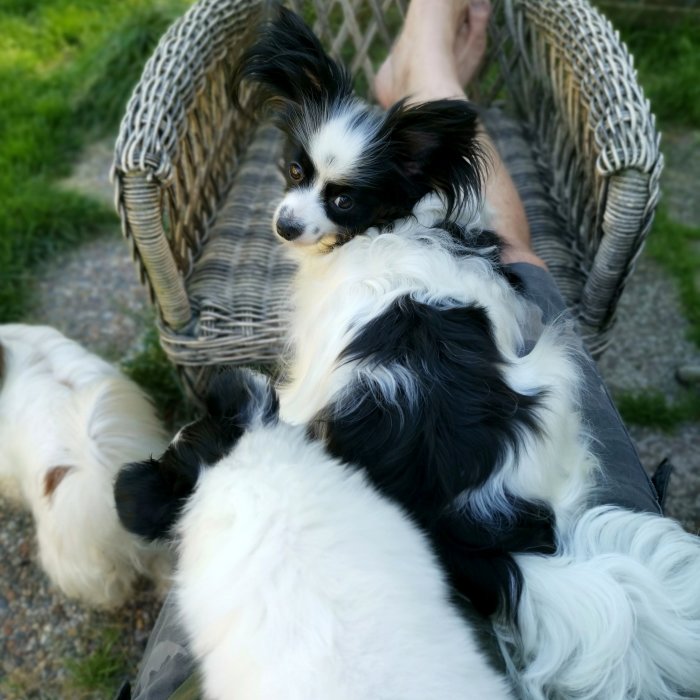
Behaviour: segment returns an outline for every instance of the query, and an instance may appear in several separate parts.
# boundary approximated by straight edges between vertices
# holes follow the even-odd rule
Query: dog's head
[[[386,226],[411,214],[418,200],[434,191],[444,197],[447,219],[467,202],[479,198],[483,157],[477,142],[477,113],[466,100],[442,100],[412,105],[400,102],[384,113],[365,104],[353,95],[351,77],[346,69],[328,56],[309,27],[295,14],[281,7],[275,19],[263,26],[259,40],[248,50],[241,61],[237,81],[245,79],[261,87],[263,100],[288,138],[284,161],[288,191],[275,212],[273,226],[278,236],[296,245],[326,248],[343,243],[374,226]]]
[[[224,370],[213,379],[205,400],[205,415],[181,429],[160,457],[126,465],[117,476],[114,493],[119,518],[127,530],[150,540],[167,537],[186,501],[193,491],[202,470],[215,464],[231,451],[247,428],[260,424],[266,425],[277,419],[279,409],[278,398],[269,381],[262,375],[243,370]]]

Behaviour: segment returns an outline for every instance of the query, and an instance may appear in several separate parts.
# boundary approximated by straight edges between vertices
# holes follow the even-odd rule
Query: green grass
[[[681,424],[693,421],[700,421],[700,395],[697,391],[686,390],[680,398],[671,403],[659,392],[622,393],[614,398],[624,421],[629,424],[660,429],[667,432],[671,432]]]
[[[697,128],[700,124],[700,8],[685,12],[655,11],[641,5],[600,0],[596,3],[611,20],[633,55],[641,83],[662,126],[676,125]]]
[[[116,214],[86,197],[64,192],[56,183],[68,174],[84,143],[114,131],[122,115],[126,100],[157,40],[174,17],[181,14],[188,1],[159,2],[143,0],[4,0],[0,9],[0,203],[0,322],[21,320],[27,309],[35,265],[115,224]]]
[[[146,334],[144,341],[144,348],[134,357],[122,362],[122,370],[144,389],[153,400],[166,425],[172,427],[181,425],[188,420],[192,419],[191,406],[185,402],[180,384],[175,370],[159,344],[157,330],[154,321]]]
[[[700,228],[686,226],[676,222],[670,218],[666,209],[662,206],[658,209],[652,232],[647,243],[649,254],[665,268],[675,279],[677,283],[685,315],[690,324],[689,338],[700,347]]]
[[[123,651],[118,646],[121,632],[117,629],[108,627],[100,630],[96,649],[91,653],[80,659],[67,658],[65,663],[68,674],[68,678],[63,689],[65,697],[69,697],[77,699],[99,697],[109,698],[113,696],[122,679],[132,674],[128,659]]]

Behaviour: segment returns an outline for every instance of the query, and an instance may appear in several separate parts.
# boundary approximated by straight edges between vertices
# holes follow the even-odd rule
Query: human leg
[[[386,108],[403,97],[415,102],[447,98],[466,99],[464,89],[477,72],[486,50],[486,32],[490,14],[490,3],[486,0],[458,0],[437,3],[432,0],[413,0],[409,6],[404,27],[390,54],[378,72],[375,84],[375,94],[380,104]],[[532,251],[529,227],[523,206],[515,186],[492,141],[484,130],[481,140],[490,165],[485,184],[484,196],[492,212],[492,226],[506,244],[503,254],[504,263],[525,262],[545,268],[545,263]]]

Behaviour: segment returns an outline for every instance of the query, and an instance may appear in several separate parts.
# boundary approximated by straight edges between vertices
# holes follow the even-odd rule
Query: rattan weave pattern
[[[291,267],[270,233],[270,218],[282,186],[275,164],[279,145],[273,133],[258,126],[235,108],[231,93],[231,74],[259,19],[272,7],[270,0],[199,0],[162,38],[130,100],[116,146],[114,169],[117,205],[124,229],[159,312],[161,336],[166,352],[183,371],[195,394],[204,387],[208,366],[223,362],[259,365],[272,363],[280,352]],[[490,109],[484,118],[500,147],[524,199],[537,252],[546,259],[579,323],[591,350],[600,354],[608,341],[616,303],[651,224],[662,164],[653,117],[638,84],[631,60],[614,29],[584,0],[493,0],[489,55],[479,80],[469,88],[482,104],[496,103],[519,120],[516,124]],[[407,5],[402,0],[289,0],[312,24],[326,44],[370,85],[377,62],[386,53]]]
[[[610,23],[586,4],[575,0],[521,0],[509,6],[508,23],[516,36],[527,37],[525,59],[517,64],[521,76],[512,81],[514,100],[522,114],[538,113],[536,148],[544,160],[557,165],[553,198],[566,225],[564,237],[579,258],[584,276],[582,289],[573,302],[590,347],[597,353],[604,349],[614,317],[615,306],[650,227],[659,195],[659,179],[662,163],[653,115],[638,83],[631,58]],[[536,81],[528,80],[525,72],[539,76]]]

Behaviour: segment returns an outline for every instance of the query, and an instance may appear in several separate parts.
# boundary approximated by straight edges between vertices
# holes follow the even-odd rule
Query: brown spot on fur
[[[45,497],[50,498],[58,486],[73,467],[69,466],[55,466],[46,472],[44,480],[44,493]]]

